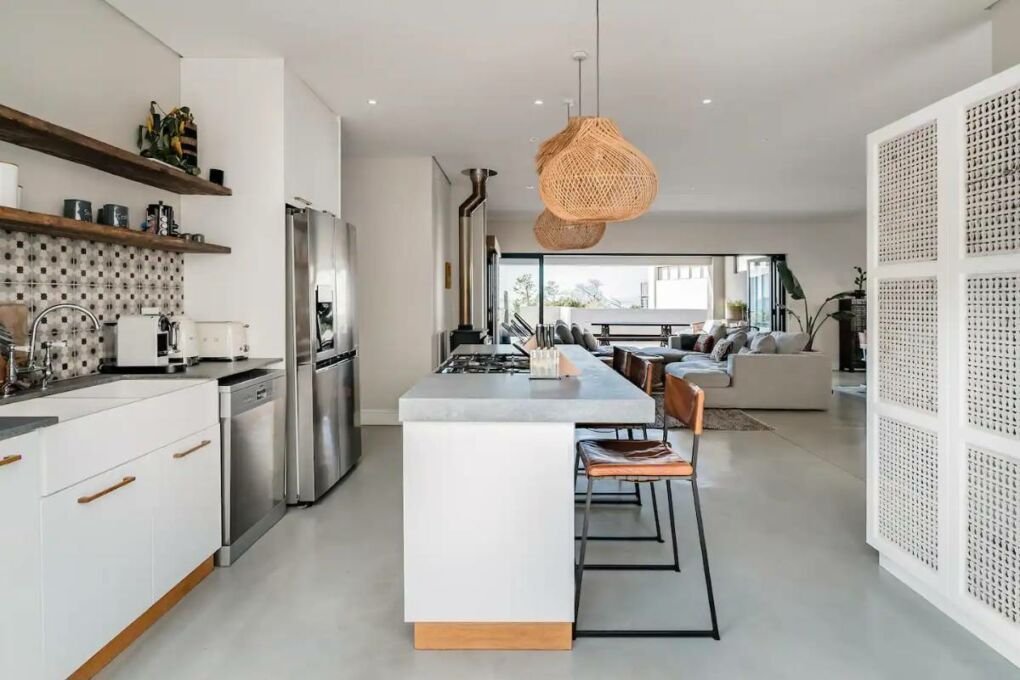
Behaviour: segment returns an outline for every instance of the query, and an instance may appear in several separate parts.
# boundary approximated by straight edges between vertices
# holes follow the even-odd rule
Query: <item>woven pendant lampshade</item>
[[[543,248],[554,251],[565,250],[576,250],[590,248],[600,242],[606,231],[606,222],[586,222],[574,223],[566,222],[545,209],[537,218],[534,228],[534,233],[537,241]]]
[[[541,143],[535,158],[536,173],[540,176],[547,162],[566,148],[573,140],[581,126],[581,122],[591,117],[576,116],[569,118],[565,128]]]
[[[539,181],[540,196],[547,209],[559,218],[569,222],[616,222],[634,219],[648,210],[657,195],[658,177],[653,164],[643,153],[624,139],[613,120],[603,117],[581,119],[577,132],[563,150],[544,162]]]

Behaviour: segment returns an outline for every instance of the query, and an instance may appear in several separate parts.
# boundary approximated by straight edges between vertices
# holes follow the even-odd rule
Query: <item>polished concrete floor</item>
[[[876,553],[865,544],[864,400],[838,393],[825,413],[757,412],[775,432],[707,432],[703,441],[700,484],[723,640],[581,639],[572,652],[414,652],[410,627],[402,622],[400,429],[365,428],[365,459],[352,476],[314,508],[292,511],[231,569],[219,569],[100,675],[106,679],[294,678],[379,679],[422,678],[448,679],[795,678],[1003,678],[1020,676],[1018,670],[878,567]],[[676,485],[682,573],[587,572],[580,619],[582,627],[704,626],[708,619],[688,486]],[[667,544],[592,544],[592,561],[670,560]],[[599,508],[592,529],[600,532],[649,530],[649,503],[643,508]]]

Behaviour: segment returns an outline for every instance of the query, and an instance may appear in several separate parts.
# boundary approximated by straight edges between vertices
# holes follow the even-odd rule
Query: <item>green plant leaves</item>
[[[790,297],[795,300],[803,300],[805,296],[803,289],[799,281],[789,268],[785,261],[781,260],[777,262],[777,268],[782,281],[785,288]]]

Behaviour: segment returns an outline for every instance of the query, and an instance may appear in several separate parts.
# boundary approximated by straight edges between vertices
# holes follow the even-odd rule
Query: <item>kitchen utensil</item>
[[[126,206],[114,204],[105,204],[99,211],[99,222],[110,226],[125,227],[129,226],[129,212]]]
[[[65,199],[63,213],[64,217],[76,220],[89,222],[93,221],[92,205],[90,201],[82,199]]]
[[[19,169],[17,165],[5,162],[0,162],[0,205],[8,207],[18,208],[18,177]]]

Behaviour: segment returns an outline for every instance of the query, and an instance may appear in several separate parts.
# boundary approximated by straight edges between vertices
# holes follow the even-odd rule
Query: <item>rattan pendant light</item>
[[[538,217],[534,226],[535,238],[544,249],[555,251],[589,249],[600,242],[606,231],[606,222],[567,222],[545,209]],[[567,106],[567,124],[564,130],[543,142],[535,159],[537,171],[540,175],[544,164],[567,146],[578,129],[581,116],[570,117],[570,103],[568,99]],[[581,62],[588,56],[582,52],[577,52],[573,57],[578,63],[578,106],[581,113]]]
[[[654,165],[643,153],[626,140],[612,120],[600,116],[599,97],[599,0],[596,0],[596,117],[579,119],[572,135],[561,150],[550,158],[540,152],[541,171],[539,181],[540,196],[547,209],[565,221],[624,221],[634,219],[648,210],[657,195],[658,179]]]
[[[556,216],[548,210],[544,210],[538,217],[534,226],[535,238],[544,249],[555,251],[568,250],[578,250],[590,248],[600,242],[606,232],[606,222],[567,222]]]

